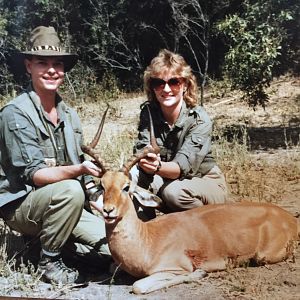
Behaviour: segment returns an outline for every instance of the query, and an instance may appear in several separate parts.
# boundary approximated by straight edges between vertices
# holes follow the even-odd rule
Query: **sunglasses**
[[[155,90],[159,90],[157,91],[163,90],[166,84],[168,84],[168,85],[173,92],[178,92],[180,88],[184,81],[184,79],[180,77],[181,78],[173,77],[175,78],[171,78],[167,81],[164,80],[160,78],[150,78],[150,87]]]

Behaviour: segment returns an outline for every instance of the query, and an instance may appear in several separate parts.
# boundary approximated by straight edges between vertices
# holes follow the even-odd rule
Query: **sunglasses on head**
[[[179,89],[181,85],[184,81],[184,79],[179,77],[173,77],[175,78],[171,78],[167,81],[164,80],[160,78],[150,78],[150,86],[151,88],[156,90],[160,90],[164,89],[165,85],[168,84],[172,91],[176,90],[175,91],[179,90]]]

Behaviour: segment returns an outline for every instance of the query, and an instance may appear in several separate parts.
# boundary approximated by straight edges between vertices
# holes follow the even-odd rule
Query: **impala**
[[[288,212],[279,207],[269,203],[244,202],[227,204],[208,205],[182,212],[167,214],[146,222],[141,221],[137,216],[132,199],[134,195],[144,206],[158,207],[160,202],[159,198],[147,191],[142,190],[130,181],[128,174],[131,167],[150,151],[157,153],[158,149],[154,146],[149,146],[140,154],[131,158],[120,171],[107,170],[101,160],[90,146],[84,148],[84,151],[94,158],[103,171],[100,185],[103,190],[103,207],[99,206],[98,202],[91,202],[91,205],[102,213],[106,223],[106,232],[110,250],[113,258],[126,272],[140,279],[133,284],[133,293],[143,294],[191,280],[203,278],[209,272],[226,269],[228,265],[237,266],[251,261],[259,265],[276,263],[284,260],[293,255],[300,232],[300,222]],[[153,134],[150,114],[150,130]]]

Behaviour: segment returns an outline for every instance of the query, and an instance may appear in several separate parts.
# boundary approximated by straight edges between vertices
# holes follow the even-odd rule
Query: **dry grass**
[[[249,150],[248,140],[245,131],[245,136],[243,139],[243,143],[239,143],[235,138],[232,142],[228,142],[224,139],[220,139],[214,146],[214,152],[218,162],[225,174],[232,196],[236,199],[243,199],[277,203],[287,191],[286,187],[292,184],[299,185],[300,173],[299,167],[300,159],[300,149],[299,145],[287,151],[276,160],[270,160],[270,156],[254,155]]]

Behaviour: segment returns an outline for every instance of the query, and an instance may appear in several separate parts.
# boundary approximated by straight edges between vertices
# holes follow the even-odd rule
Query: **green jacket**
[[[162,161],[172,161],[177,162],[181,170],[181,178],[201,177],[210,171],[216,164],[211,152],[212,121],[202,106],[197,106],[189,109],[184,102],[179,116],[172,129],[170,128],[164,118],[159,105],[155,101],[142,103],[141,108],[138,139],[135,144],[134,149],[135,153],[150,143],[149,140],[149,117],[146,105],[149,105],[154,125],[154,129],[156,140],[160,149],[160,154]]]
[[[0,111],[0,207],[25,195],[35,188],[32,179],[34,173],[38,170],[52,165],[77,164],[83,161],[83,154],[81,150],[82,138],[82,130],[79,118],[75,110],[67,106],[58,95],[56,99],[57,105],[56,106],[60,120],[60,128],[55,132],[49,125],[37,94],[29,87],[26,91],[5,105]],[[85,176],[84,180],[89,181],[93,179],[89,176]]]

